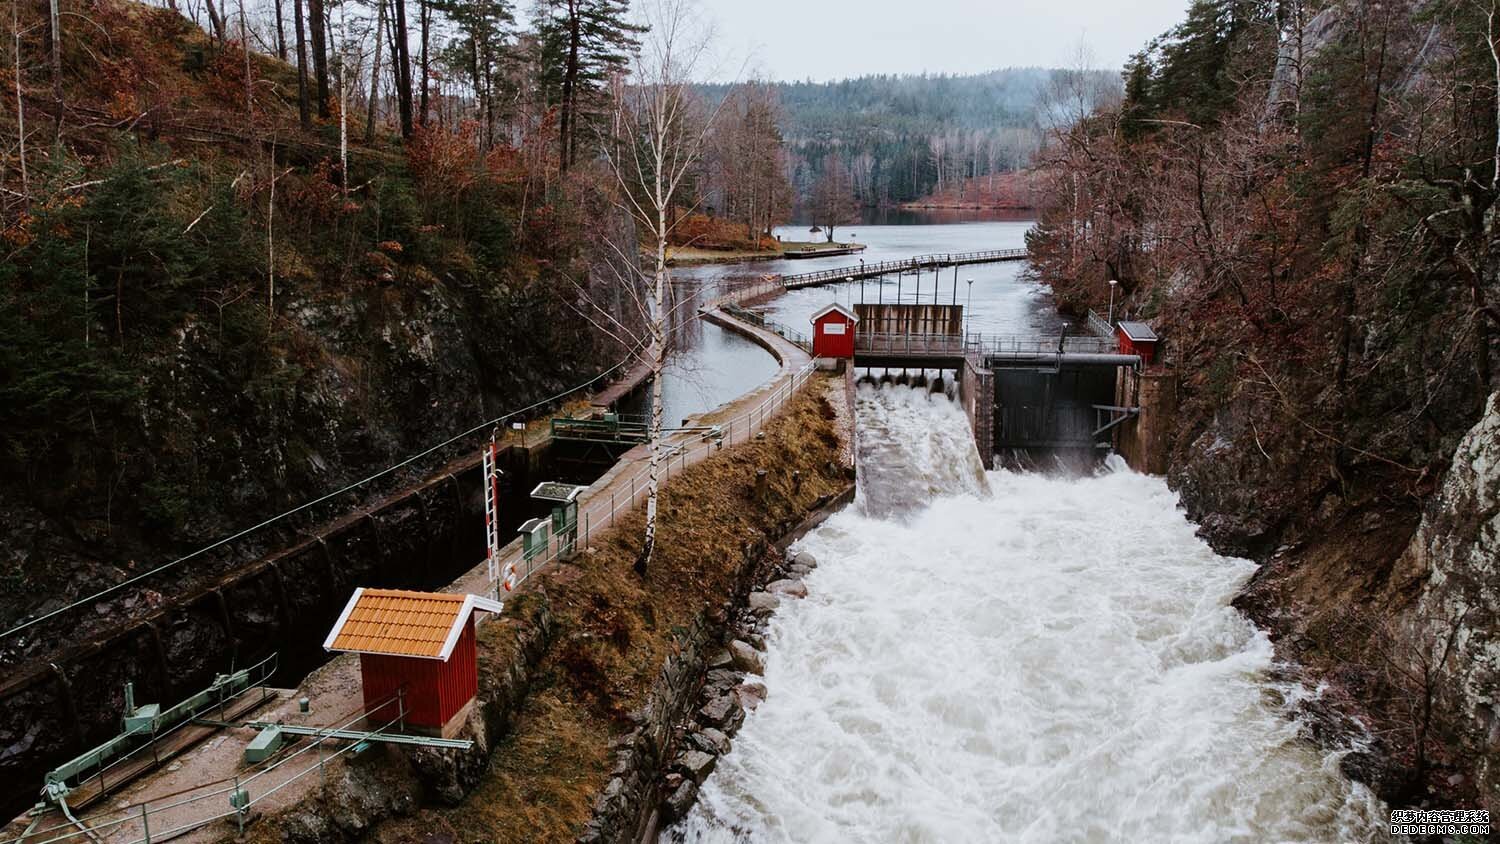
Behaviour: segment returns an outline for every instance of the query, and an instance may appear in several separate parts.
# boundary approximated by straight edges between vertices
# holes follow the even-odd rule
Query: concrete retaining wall
[[[1114,446],[1131,468],[1143,473],[1164,475],[1169,467],[1172,435],[1177,408],[1177,381],[1175,371],[1170,368],[1158,367],[1139,372],[1122,366],[1117,379],[1117,402],[1124,406],[1138,406],[1141,412],[1135,419],[1125,422],[1119,427]]]

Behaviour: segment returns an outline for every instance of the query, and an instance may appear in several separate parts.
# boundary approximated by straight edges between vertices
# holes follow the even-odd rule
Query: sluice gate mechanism
[[[1047,336],[993,336],[966,331],[964,306],[956,304],[860,303],[851,310],[832,304],[813,315],[815,355],[837,366],[837,362],[865,370],[871,378],[910,383],[907,372],[914,372],[922,384],[934,370],[939,380],[957,384],[958,399],[970,421],[980,456],[990,469],[996,453],[1059,450],[1093,452],[1117,448],[1121,434],[1133,430],[1142,413],[1139,383],[1141,368],[1151,362],[1158,338],[1143,322],[1122,322],[1111,332],[1111,322],[1091,314],[1088,333]]]

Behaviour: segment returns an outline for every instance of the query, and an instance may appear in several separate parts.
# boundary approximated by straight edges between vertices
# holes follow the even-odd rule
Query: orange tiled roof
[[[474,605],[472,598],[467,595],[378,589],[361,589],[356,592],[325,645],[328,650],[446,659],[450,638],[458,626],[465,622]]]

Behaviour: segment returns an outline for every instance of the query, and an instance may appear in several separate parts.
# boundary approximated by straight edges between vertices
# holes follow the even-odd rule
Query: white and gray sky
[[[1089,47],[1096,67],[1115,69],[1150,39],[1182,20],[1189,0],[858,0],[700,0],[701,8],[714,19],[718,50],[731,56],[735,67],[748,54],[752,74],[776,80],[831,80],[876,73],[937,73],[966,74],[1013,66],[1071,66],[1081,42]]]

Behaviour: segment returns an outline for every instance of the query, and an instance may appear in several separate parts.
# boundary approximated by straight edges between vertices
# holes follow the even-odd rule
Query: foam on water
[[[860,396],[861,499],[800,542],[820,563],[808,580],[810,598],[783,602],[768,631],[767,701],[751,714],[687,820],[666,834],[669,839],[696,841],[1312,841],[1368,839],[1378,835],[1381,805],[1366,789],[1341,777],[1336,758],[1303,742],[1280,701],[1307,690],[1275,686],[1267,677],[1272,647],[1228,602],[1255,566],[1216,555],[1196,536],[1164,482],[1114,467],[1088,478],[975,471],[963,415],[947,399],[902,387],[864,388]]]

